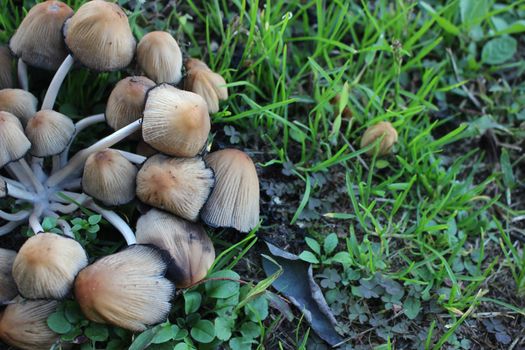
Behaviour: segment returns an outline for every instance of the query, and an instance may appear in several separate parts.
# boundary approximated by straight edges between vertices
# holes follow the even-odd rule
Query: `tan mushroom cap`
[[[13,53],[29,65],[49,70],[56,70],[60,65],[67,55],[67,52],[62,33],[62,28],[66,19],[73,15],[73,10],[63,2],[50,0],[34,5],[30,10],[11,39],[9,45]]]
[[[177,42],[168,32],[159,31],[155,31],[147,34],[141,39],[137,47],[137,60],[144,73],[158,84],[164,82],[176,84],[182,79],[182,66],[183,64],[182,53]]]
[[[2,89],[0,92],[0,111],[4,111],[12,114],[19,118],[23,125],[27,125],[26,124],[32,116],[33,117],[36,112],[38,101],[36,97],[29,92],[21,89]]]
[[[173,296],[175,287],[165,276],[169,259],[166,254],[162,254],[160,250],[151,246],[133,245],[118,253],[106,256],[100,259],[80,272],[75,282],[75,295],[85,316],[95,322],[112,324],[133,331],[143,331],[150,325],[156,324],[166,320],[171,308],[170,300]]]
[[[226,100],[228,97],[228,92],[224,78],[219,74],[214,72],[202,61],[195,59],[188,59],[185,64],[187,71],[187,75],[185,81],[185,89],[193,92],[203,97],[207,104],[209,113],[215,113],[219,111],[219,100]]]
[[[136,235],[138,243],[147,244],[152,244],[169,252],[173,260],[170,266],[170,275],[174,280],[178,288],[186,288],[204,278],[215,260],[215,253],[213,245],[205,230],[202,225],[186,221],[168,213],[156,209],[152,209],[146,214],[141,216],[137,222],[137,228]]]
[[[58,305],[57,301],[49,300],[25,300],[18,296],[14,301],[15,303],[8,305],[1,316],[0,321],[0,339],[11,346],[24,350],[35,350],[50,349],[54,343],[58,341],[60,336],[52,331],[47,324],[47,318],[56,311]]]
[[[143,121],[142,132],[144,141],[154,148],[169,155],[183,157],[192,157],[198,154],[203,148],[207,140],[211,125],[206,103],[199,95],[178,89],[168,84],[162,84],[149,91],[143,115]]]
[[[213,227],[232,227],[241,232],[248,232],[257,226],[259,219],[259,183],[255,166],[253,162],[249,156],[243,152],[235,149],[224,149],[206,155],[205,160],[208,165],[213,169],[216,179],[216,184],[210,196],[201,213],[201,217],[205,223]]]
[[[110,149],[106,149],[90,155],[85,164],[82,181],[82,188],[85,193],[101,201],[107,205],[120,205],[128,203],[135,197],[136,176],[138,171],[135,165],[130,162],[117,151]]]
[[[127,16],[118,5],[101,0],[95,0],[84,3],[66,23],[64,27],[65,42],[75,58],[88,68],[98,71],[109,71],[118,70],[127,67],[132,60],[135,52],[136,44],[129,25]]]
[[[364,148],[375,142],[379,138],[383,137],[383,138],[378,147],[378,155],[387,155],[390,151],[393,145],[397,142],[398,136],[397,132],[390,122],[381,122],[369,127],[365,132],[361,140],[361,148]],[[370,155],[372,155],[376,152],[376,148],[372,148],[366,152]]]
[[[40,110],[28,121],[25,132],[32,145],[30,151],[33,156],[40,157],[45,157],[59,154],[68,146],[75,132],[75,126],[72,120],[68,117],[52,110]]]
[[[141,118],[143,113],[146,95],[147,91],[155,85],[154,81],[142,76],[133,76],[120,80],[110,94],[107,104],[105,114],[107,124],[115,130],[120,129],[133,122]]]
[[[14,298],[17,294],[17,288],[14,280],[12,276],[12,267],[16,256],[16,252],[11,250],[0,248],[0,303],[8,301]]]
[[[0,168],[12,161],[20,159],[27,153],[31,146],[31,144],[24,133],[19,119],[9,112],[0,112],[0,140],[3,140],[0,144]]]
[[[13,277],[18,287],[19,293],[26,298],[35,299],[49,298],[50,299],[59,299],[64,298],[68,294],[72,287],[76,276],[81,269],[87,266],[88,262],[86,253],[81,245],[73,239],[62,236],[52,233],[40,233],[31,237],[23,244],[18,253],[13,265]]]
[[[13,80],[12,61],[12,57],[9,48],[6,46],[0,46],[0,89],[12,88],[14,85]]]
[[[162,209],[191,221],[196,221],[202,207],[208,198],[214,183],[214,178],[212,170],[208,168],[201,158],[172,158],[159,154],[151,157],[144,163],[137,176],[137,196],[141,201],[154,207]]]

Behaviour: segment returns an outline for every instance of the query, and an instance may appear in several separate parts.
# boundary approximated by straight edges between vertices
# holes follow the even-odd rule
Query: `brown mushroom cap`
[[[95,0],[84,3],[66,23],[64,27],[65,43],[75,58],[88,68],[98,71],[107,71],[118,70],[127,67],[132,60],[135,52],[136,44],[129,25],[127,16],[118,5],[101,0]]]
[[[107,104],[105,115],[107,124],[115,130],[121,129],[125,126],[141,118],[143,113],[146,95],[147,91],[155,85],[154,81],[142,76],[133,76],[120,80],[110,94]]]
[[[31,146],[29,141],[23,131],[23,129],[19,119],[9,112],[0,112],[0,140],[3,140],[0,144],[0,168],[12,161],[20,159],[27,153]]]
[[[176,84],[182,79],[182,53],[175,39],[169,33],[161,31],[155,31],[147,34],[141,39],[137,47],[137,60],[140,66],[145,73],[149,77],[157,83],[162,83],[164,82]]]
[[[205,155],[205,161],[214,171],[216,178],[216,184],[210,196],[201,213],[201,217],[205,223],[213,227],[232,227],[242,232],[248,232],[257,226],[259,219],[259,184],[256,169],[253,162],[249,156],[243,152],[235,149],[225,149]]]
[[[88,262],[86,253],[81,245],[73,239],[62,236],[52,233],[40,233],[31,237],[23,244],[18,253],[13,265],[13,277],[18,287],[19,293],[26,298],[35,299],[47,298],[54,299],[60,299],[66,297],[73,285],[76,276],[80,270],[86,266]]]
[[[173,296],[175,287],[165,276],[170,258],[155,247],[140,245],[133,245],[118,253],[106,256],[100,259],[80,272],[75,282],[75,295],[85,316],[95,322],[111,324],[134,331],[143,331],[150,325],[156,324],[166,320],[171,308],[170,301]]]
[[[135,197],[135,192],[137,168],[117,151],[110,149],[107,149],[91,154],[86,161],[82,181],[82,187],[84,192],[108,205],[120,205],[128,203]]]
[[[196,221],[202,207],[208,198],[214,183],[214,178],[212,170],[208,168],[201,158],[172,158],[159,154],[151,157],[144,163],[137,176],[137,197],[143,202],[152,206],[162,209],[191,221]]]
[[[12,276],[12,266],[16,256],[16,252],[11,250],[0,248],[0,303],[8,301],[14,298],[17,294],[17,288],[14,280]]]
[[[361,148],[364,148],[373,143],[378,139],[382,137],[383,138],[378,147],[378,155],[387,155],[390,151],[393,145],[397,142],[398,136],[397,132],[390,122],[381,122],[369,127],[365,132],[361,140]],[[373,155],[377,149],[373,148],[367,152],[369,155]]]
[[[28,122],[25,130],[26,134],[32,145],[30,152],[33,156],[40,157],[45,157],[59,154],[68,146],[75,132],[75,126],[71,119],[60,113],[50,110],[41,110],[36,113]]]
[[[62,32],[62,28],[66,19],[73,15],[73,10],[67,5],[59,1],[50,0],[35,5],[30,10],[11,39],[9,45],[13,53],[29,65],[49,70],[56,70],[68,54],[64,43]]]
[[[13,304],[9,304],[1,316],[0,321],[0,339],[10,345],[23,350],[35,350],[50,349],[54,343],[58,341],[60,336],[52,331],[47,324],[47,318],[56,311],[58,305],[57,301],[41,300],[31,301],[33,300],[27,300],[17,297]]]
[[[199,95],[178,89],[168,84],[161,84],[149,91],[146,102],[143,118],[142,132],[144,141],[154,148],[169,155],[183,157],[192,157],[198,154],[203,148],[207,140],[211,125],[206,103]]]
[[[8,112],[14,115],[19,118],[23,125],[27,125],[26,124],[32,116],[33,117],[36,112],[37,105],[38,101],[34,95],[27,91],[20,89],[2,89],[0,92],[0,111]]]
[[[213,245],[202,225],[186,221],[168,213],[156,209],[152,209],[146,214],[141,216],[137,222],[136,238],[138,243],[147,244],[152,244],[169,252],[173,260],[172,264],[170,264],[170,275],[174,280],[178,288],[186,288],[204,278],[215,260],[215,253]]]
[[[202,61],[195,59],[188,59],[185,64],[187,71],[187,75],[185,81],[185,89],[193,92],[203,97],[207,104],[209,113],[215,113],[219,111],[219,100],[226,100],[228,97],[228,92],[224,78],[219,74],[214,72]]]
[[[14,86],[13,82],[12,61],[12,57],[9,48],[6,46],[0,46],[0,89],[12,88]]]

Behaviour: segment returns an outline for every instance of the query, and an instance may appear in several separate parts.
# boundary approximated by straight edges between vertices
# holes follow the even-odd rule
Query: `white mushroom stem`
[[[132,153],[126,151],[118,150],[119,153],[125,158],[132,163],[139,164],[140,164],[144,163],[147,159],[147,157],[146,157]]]
[[[61,167],[61,155],[56,155],[52,157],[52,168],[51,172],[52,174],[58,171]]]
[[[75,178],[77,179],[70,180],[66,182],[63,184],[63,188],[67,190],[74,190],[81,189],[81,178]]]
[[[51,210],[57,211],[65,214],[69,214],[75,211],[86,201],[91,198],[84,194],[78,194],[70,192],[65,191],[64,195],[73,199],[76,202],[67,205],[58,203],[52,203],[50,206]],[[69,203],[70,201],[60,197],[56,196],[56,201],[62,202]]]
[[[46,185],[50,187],[55,187],[70,176],[73,175],[78,174],[82,171],[84,163],[90,154],[112,146],[140,129],[142,121],[140,119],[116,131],[110,135],[100,140],[91,146],[80,151],[69,161],[67,165],[48,178]]]
[[[13,221],[6,224],[2,226],[0,226],[0,236],[7,234],[11,232],[16,228],[22,224],[23,224],[25,220],[20,220],[22,221]]]
[[[64,234],[65,235],[69,237],[74,238],[74,235],[72,231],[71,227],[65,220],[61,219],[59,215],[53,211],[51,210],[46,210],[45,213],[46,216],[52,217],[57,219],[57,223],[61,229]]]
[[[32,212],[29,217],[29,224],[34,233],[36,234],[44,231],[40,223],[40,218],[44,210],[43,205],[41,204],[36,204]]]
[[[90,126],[98,123],[105,122],[105,114],[98,114],[90,116],[84,118],[75,124],[75,132],[70,142],[64,151],[60,155],[60,167],[63,167],[67,162],[69,150],[74,140],[79,133],[85,129]]]
[[[24,187],[28,189],[32,188],[31,180],[29,178],[18,162],[14,162],[7,164],[5,167],[8,171],[10,175],[21,183]]]
[[[26,219],[30,214],[30,212],[26,210],[23,210],[16,213],[8,213],[4,211],[0,210],[0,218],[7,221],[18,221]]]
[[[7,190],[7,195],[14,198],[25,200],[31,202],[35,201],[36,197],[35,194],[27,191],[18,187],[7,181],[6,180]]]
[[[37,192],[38,193],[43,193],[45,190],[41,182],[37,178],[28,164],[24,158],[21,159],[17,161],[21,166],[22,171],[24,171],[27,176],[33,187]]]
[[[19,188],[20,189],[24,189],[24,191],[26,187],[24,185],[17,181],[7,177],[1,176],[0,175],[0,179],[3,179],[6,183],[11,184],[11,185]]]
[[[56,100],[57,95],[64,80],[74,63],[74,58],[69,54],[56,72],[52,80],[44,98],[41,109],[44,110],[52,110]]]
[[[28,91],[28,81],[27,66],[24,61],[20,58],[18,60],[17,74],[18,72],[18,79],[20,86],[23,90]]]
[[[32,156],[31,161],[31,168],[33,172],[42,184],[47,178],[47,176],[43,169],[44,165],[44,159],[42,158]]]
[[[115,212],[104,209],[97,205],[91,200],[85,204],[88,208],[98,213],[120,232],[126,241],[127,245],[136,244],[136,239],[134,233],[126,222],[119,216]]]

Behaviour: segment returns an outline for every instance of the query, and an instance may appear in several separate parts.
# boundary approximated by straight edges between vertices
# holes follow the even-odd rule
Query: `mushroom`
[[[201,151],[206,143],[210,128],[210,118],[207,109],[206,103],[199,95],[178,89],[168,84],[161,84],[149,91],[146,102],[143,118],[142,132],[144,141],[159,151],[173,156],[186,157],[193,157]]]
[[[17,288],[14,280],[12,276],[12,266],[16,256],[16,252],[11,250],[0,248],[0,304],[8,301],[14,298],[17,294]]]
[[[99,71],[111,71],[123,69],[129,65],[135,53],[136,43],[131,31],[127,17],[123,10],[116,4],[100,0],[95,0],[84,3],[74,15],[65,22],[63,29],[66,44],[71,53],[63,62],[57,71],[48,89],[42,105],[42,109],[52,109],[59,89],[67,74],[76,60],[92,70]]]
[[[103,257],[81,271],[75,282],[75,296],[85,316],[92,321],[100,323],[109,323],[133,331],[143,331],[149,326],[166,320],[171,308],[170,302],[174,294],[175,287],[165,276],[170,258],[168,254],[152,246],[138,245],[133,245],[120,252]]]
[[[12,63],[12,57],[10,51],[7,46],[0,46],[0,89],[13,88]]]
[[[213,245],[202,225],[186,221],[168,213],[156,209],[152,209],[145,214],[141,216],[137,222],[136,238],[138,243],[147,244],[152,244],[169,252],[173,260],[170,266],[170,275],[178,288],[186,288],[203,279],[214,262],[215,257],[215,253]]]
[[[167,32],[159,31],[155,31],[147,34],[141,39],[137,47],[137,60],[139,65],[146,75],[157,83],[162,83],[164,82],[176,84],[182,79],[182,53],[175,39]]]
[[[29,120],[36,112],[37,105],[38,101],[35,96],[31,94],[31,93],[21,89],[8,89],[10,88],[0,90],[0,111],[9,112],[18,117],[24,126]]]
[[[82,187],[84,192],[108,205],[120,205],[128,203],[135,197],[135,181],[137,174],[137,168],[116,150],[106,149],[105,150],[94,153],[89,156],[85,164],[82,182]]]
[[[67,296],[73,285],[76,276],[80,270],[87,266],[88,262],[86,253],[83,248],[78,242],[71,238],[52,233],[39,233],[30,238],[23,244],[18,253],[13,264],[13,277],[18,287],[19,293],[26,298],[35,299],[48,298],[57,299],[61,299]]]
[[[360,148],[364,148],[374,143],[379,139],[382,138],[380,142],[377,146],[372,148],[367,151],[368,154],[372,156],[376,151],[378,155],[385,155],[389,154],[391,149],[393,145],[397,142],[398,136],[397,132],[390,122],[380,122],[376,124],[369,127],[362,136]]]
[[[13,161],[20,159],[27,153],[31,146],[31,145],[24,133],[20,120],[10,113],[1,111],[0,114],[0,140],[3,140],[0,144],[0,168]]]
[[[147,91],[155,85],[154,81],[142,76],[134,76],[123,79],[116,84],[109,97],[106,108],[105,116],[107,124],[115,130],[118,130],[127,125],[141,118],[143,113],[146,95]]]
[[[215,181],[213,173],[211,169],[207,167],[203,160],[199,157],[193,158],[172,158],[159,154],[151,157],[144,163],[137,176],[137,197],[143,202],[152,206],[162,209],[191,221],[196,221],[202,207],[208,198]]]
[[[188,59],[185,63],[187,74],[184,84],[185,85],[185,89],[193,92],[203,97],[207,104],[209,113],[215,113],[219,111],[219,100],[226,100],[228,97],[228,92],[224,78],[219,74],[214,72],[203,62],[197,59]]]
[[[67,5],[59,1],[50,0],[35,5],[30,9],[10,41],[9,46],[11,50],[19,59],[19,79],[24,90],[27,90],[27,79],[25,63],[40,68],[48,70],[56,70],[67,55],[62,34],[62,28],[66,19],[73,15],[73,10]]]
[[[213,227],[232,227],[241,232],[248,232],[257,226],[259,219],[259,184],[256,169],[250,157],[243,152],[235,149],[224,149],[206,155],[204,159],[209,166],[213,169],[216,179],[216,184],[208,200],[202,210],[201,217],[205,223]]]
[[[60,154],[69,144],[75,132],[75,126],[71,119],[60,113],[50,110],[41,110],[34,115],[28,122],[25,130],[28,138],[32,145],[30,151],[33,156],[40,157],[54,156]]]
[[[11,346],[24,350],[35,350],[50,349],[55,343],[59,341],[60,336],[52,331],[47,324],[47,320],[50,315],[56,311],[58,304],[56,301],[42,300],[31,301],[16,297],[11,304],[9,304],[0,316],[0,339]]]

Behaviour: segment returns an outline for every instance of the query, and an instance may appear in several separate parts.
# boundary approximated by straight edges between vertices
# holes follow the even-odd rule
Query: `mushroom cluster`
[[[259,185],[254,163],[243,151],[225,149],[209,153],[208,139],[211,125],[210,114],[219,110],[219,101],[229,97],[225,80],[202,61],[184,56],[176,40],[167,32],[153,32],[144,36],[137,44],[124,11],[116,4],[100,0],[88,1],[75,12],[61,1],[49,0],[36,5],[29,11],[6,47],[0,49],[0,198],[9,197],[22,209],[16,212],[0,211],[0,235],[8,234],[26,222],[34,233],[17,252],[0,248],[0,303],[8,306],[0,312],[0,340],[22,349],[42,349],[57,341],[58,336],[48,329],[45,320],[56,308],[58,299],[75,297],[87,319],[138,331],[167,319],[175,289],[189,287],[205,277],[215,258],[213,245],[200,221],[212,227],[230,227],[242,232],[252,231],[259,223]],[[75,123],[68,116],[53,110],[60,87],[68,73],[76,64],[98,72],[126,69],[131,74],[116,84],[108,99],[105,113],[86,117]],[[76,212],[82,206],[104,217],[124,238],[128,247],[117,253],[103,257],[92,263],[81,244],[77,242],[70,226],[61,216]],[[69,158],[69,150],[77,135],[86,128],[104,121],[115,131]],[[39,101],[28,89],[27,66],[56,71],[39,108]],[[137,199],[150,209],[137,220],[136,232],[116,212],[103,207],[123,205]],[[111,148],[124,139],[137,140],[149,157]],[[43,217],[55,217],[64,235],[43,231]],[[11,70],[13,55],[18,61],[17,67],[19,88],[15,88]]]

